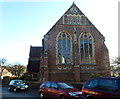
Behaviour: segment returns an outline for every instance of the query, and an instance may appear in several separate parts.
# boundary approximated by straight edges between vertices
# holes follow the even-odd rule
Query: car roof
[[[23,81],[19,79],[13,79],[15,80],[10,80],[13,81]]]
[[[61,83],[65,83],[67,82],[57,81],[45,81],[42,83],[51,82]]]

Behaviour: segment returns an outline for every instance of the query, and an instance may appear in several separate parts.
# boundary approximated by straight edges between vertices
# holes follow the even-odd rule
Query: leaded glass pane
[[[62,49],[61,48],[61,40],[58,40],[58,50]]]
[[[70,44],[70,40],[67,40],[67,46],[69,52],[71,47]]]
[[[64,38],[62,41],[62,55],[64,55],[65,57],[66,51],[66,40]]]
[[[71,63],[71,61],[70,54],[67,58],[67,63]]]
[[[65,63],[65,58],[66,57],[62,56],[62,63]]]
[[[84,35],[84,38],[87,38],[87,35]]]
[[[91,58],[93,55],[92,51],[93,53],[92,48],[92,40],[88,41],[91,42],[89,44],[90,56]]]
[[[64,34],[62,34],[62,37],[65,38],[67,36]]]
[[[80,54],[81,58],[82,60],[83,58],[84,53],[83,50],[83,40],[80,40],[80,50],[81,56]]]

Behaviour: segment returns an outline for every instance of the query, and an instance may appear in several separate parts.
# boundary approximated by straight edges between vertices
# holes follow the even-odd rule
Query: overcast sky
[[[0,26],[0,54],[0,58],[4,58],[7,59],[7,62],[10,63],[18,62],[26,66],[28,62],[30,46],[42,46],[42,41],[43,37],[69,8],[72,5],[73,1],[74,1],[77,6],[93,24],[101,33],[105,38],[105,43],[109,51],[109,56],[112,57],[118,57],[118,2],[119,0],[34,0],[34,2],[31,0],[20,0],[16,0],[21,2],[17,2],[14,0],[12,1],[8,0],[4,0],[4,2],[0,2],[0,12],[1,16],[0,17],[1,21]]]

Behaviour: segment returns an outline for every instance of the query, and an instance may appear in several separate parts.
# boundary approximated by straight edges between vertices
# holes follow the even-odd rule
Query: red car
[[[82,99],[80,98],[81,94],[81,91],[80,90],[75,88],[71,85],[67,83],[63,82],[49,81],[45,81],[47,82],[43,82],[40,86],[39,91],[39,95],[41,99],[46,98],[44,97],[55,99],[75,99],[73,98],[78,99]]]
[[[120,77],[97,77],[99,78],[94,78],[90,80],[85,83],[82,89],[82,98],[85,99],[120,99]]]

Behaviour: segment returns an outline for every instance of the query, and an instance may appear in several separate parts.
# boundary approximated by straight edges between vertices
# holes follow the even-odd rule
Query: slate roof
[[[30,47],[30,52],[29,56],[32,57],[40,57],[40,56],[43,51],[43,47],[33,46]]]
[[[30,46],[30,48],[29,59],[27,68],[29,72],[39,72],[40,63],[40,59],[39,61],[41,54],[42,52],[43,54],[43,47],[35,46]]]

